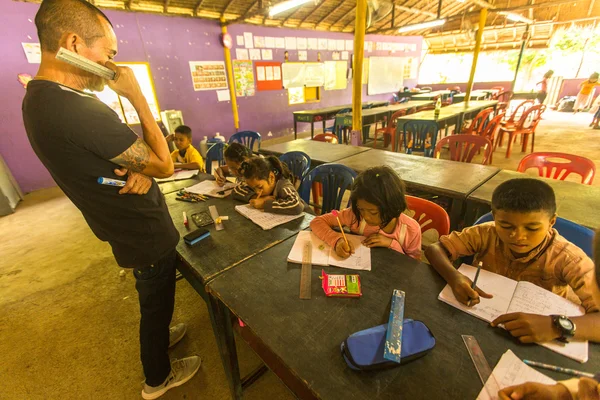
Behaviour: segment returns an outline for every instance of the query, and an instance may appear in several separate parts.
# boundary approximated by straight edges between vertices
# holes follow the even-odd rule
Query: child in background
[[[235,177],[237,185],[233,190],[233,198],[241,201],[248,202],[257,195],[252,188],[245,183],[240,170],[242,163],[251,159],[252,155],[252,150],[239,143],[232,143],[227,145],[224,154],[226,165],[217,168],[214,174],[218,185],[224,186],[227,181],[226,179],[229,175]]]
[[[554,385],[547,385],[538,383],[530,382],[502,389],[498,394],[501,400],[539,400],[556,399],[583,400],[600,399],[600,384],[597,380],[588,378],[573,378],[565,381],[561,381]],[[600,304],[600,234],[597,230],[595,237],[594,253],[595,269],[595,279],[591,286],[592,291],[592,295],[596,304]]]
[[[343,226],[349,227],[352,233],[367,237],[363,243],[368,247],[387,247],[416,259],[421,260],[421,231],[419,223],[403,213],[407,207],[404,184],[398,175],[388,166],[380,166],[368,169],[357,176],[352,186],[350,198],[351,206],[339,212],[339,219]],[[310,224],[311,228],[315,235],[332,247],[340,257],[347,258],[354,252],[351,243],[347,244],[343,239],[341,233],[335,231],[331,228],[339,226],[337,220],[331,213],[316,217]]]
[[[201,172],[205,172],[204,162],[200,154],[192,145],[192,130],[188,126],[182,125],[175,129],[175,134],[167,136],[167,141],[174,141],[178,150],[173,151],[171,154],[175,169],[184,169],[193,170],[197,169]]]
[[[523,343],[544,342],[556,339],[567,340],[572,337],[578,340],[600,341],[600,316],[598,304],[592,299],[594,273],[592,260],[579,248],[562,237],[553,227],[556,221],[556,205],[554,192],[548,184],[536,179],[525,178],[506,181],[497,187],[492,196],[492,210],[494,221],[466,228],[461,232],[453,232],[449,235],[440,237],[440,241],[428,247],[425,253],[431,264],[450,286],[457,300],[468,306],[479,304],[480,297],[489,298],[493,297],[478,288],[471,289],[471,280],[457,271],[451,262],[461,257],[475,255],[473,266],[482,261],[483,269],[502,275],[517,281],[528,281],[563,297],[568,297],[569,287],[574,291],[586,311],[586,315],[569,318],[554,318],[550,316],[522,313],[511,313],[503,315],[491,322],[492,327],[504,324],[506,330]],[[575,327],[570,332],[564,329],[570,322]]]
[[[598,79],[600,75],[595,71],[589,78],[589,79],[579,84],[580,91],[579,91],[574,107],[574,113],[578,112],[586,106],[592,91],[596,86],[600,86]]]
[[[279,214],[297,215],[305,211],[310,213],[311,211],[307,204],[301,199],[293,184],[291,183],[292,175],[286,164],[282,163],[276,156],[269,156],[265,158],[254,157],[249,160],[242,162],[240,170],[244,178],[247,185],[256,193],[256,197],[249,201],[250,205],[257,209],[263,209],[268,212]]]
[[[543,104],[547,96],[548,80],[553,76],[554,72],[553,70],[549,70],[549,71],[545,73],[542,80],[535,85],[540,85],[540,90],[538,93],[536,98],[539,104]]]

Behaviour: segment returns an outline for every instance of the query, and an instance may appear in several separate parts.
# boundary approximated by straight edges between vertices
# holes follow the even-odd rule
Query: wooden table
[[[335,118],[335,115],[340,111],[346,108],[352,108],[352,104],[347,104],[345,105],[328,107],[324,108],[308,110],[298,111],[293,112],[294,126],[294,138],[297,139],[297,123],[300,122],[311,123],[311,138],[314,138],[314,123],[317,122],[322,121],[323,127],[323,132],[325,132],[326,126],[326,121]],[[368,105],[372,105],[372,107],[380,107],[388,104],[390,102],[384,101],[375,101],[373,102],[363,103],[363,106]]]
[[[449,106],[441,108],[439,115],[435,116],[435,110],[427,110],[408,115],[403,116],[397,119],[396,132],[395,131],[396,136],[395,140],[396,146],[395,151],[398,151],[400,147],[400,138],[404,133],[404,127],[406,123],[410,121],[431,122],[435,122],[437,125],[440,132],[443,128],[448,136],[449,127],[454,126],[459,127],[462,120],[462,110],[457,110]],[[437,142],[437,136],[433,143]]]
[[[206,179],[210,179],[211,175],[205,174],[200,174],[193,178],[183,180],[179,180],[168,182],[158,183],[160,189],[163,194],[166,195],[194,185]]]
[[[400,99],[408,97],[410,98],[417,95],[429,93],[428,91],[415,91],[417,92],[409,91],[399,91],[397,94],[398,98]]]
[[[347,145],[337,144],[301,139],[296,140],[269,146],[262,147],[259,152],[266,155],[269,154],[278,156],[291,151],[301,151],[307,154],[311,159],[311,167],[326,163],[335,162],[348,157],[371,150],[370,148]]]
[[[539,179],[549,184],[555,192],[559,216],[592,229],[596,229],[600,228],[600,207],[598,207],[598,199],[600,199],[600,187],[596,186],[585,185],[580,183],[543,178],[517,172],[513,171],[502,170],[497,174],[475,190],[468,196],[467,203],[468,205],[465,219],[468,224],[472,224],[478,217],[490,211],[491,200],[493,191],[502,183],[510,179],[527,177]]]
[[[432,105],[434,101],[410,101],[408,102],[362,110],[363,139],[363,143],[365,143],[368,137],[371,125],[381,122],[389,121],[393,113],[402,110],[408,110],[412,108],[430,105]],[[348,127],[352,128],[352,112],[349,113],[341,114],[335,116],[335,125],[337,129],[335,133],[338,137],[339,142],[343,143],[342,131]]]
[[[491,96],[490,91],[484,90],[475,90],[477,91],[472,91],[470,95],[470,100],[475,101],[479,101],[489,99]],[[453,103],[457,103],[462,102],[464,101],[466,97],[466,93],[458,93],[453,96]]]
[[[339,163],[347,166],[359,173],[371,167],[382,165],[388,165],[397,172],[406,184],[408,189],[418,190],[437,195],[448,197],[453,200],[450,215],[452,228],[456,229],[463,213],[464,202],[471,193],[498,173],[501,170],[495,167],[437,159],[374,149],[367,152],[361,153],[338,161]]]
[[[591,372],[600,370],[600,345],[590,344],[590,361],[583,365],[536,345],[521,345],[507,333],[438,300],[437,296],[446,283],[431,267],[388,249],[376,248],[372,250],[372,272],[357,271],[361,278],[363,295],[360,299],[326,298],[320,284],[321,267],[312,268],[312,300],[299,300],[300,265],[285,262],[294,241],[293,237],[284,242],[250,259],[214,279],[208,285],[213,313],[218,317],[218,342],[227,375],[231,377],[230,386],[233,399],[241,399],[242,393],[234,338],[231,325],[231,313],[242,320],[246,326],[240,330],[241,336],[299,399],[333,399],[475,399],[482,385],[461,338],[462,334],[475,335],[486,358],[492,367],[498,362],[502,354],[510,349],[519,357]],[[368,372],[355,372],[347,366],[340,353],[340,343],[351,333],[388,322],[391,295],[395,288],[406,292],[404,317],[422,321],[430,328],[436,339],[436,347],[423,358],[397,368]],[[323,267],[328,274],[353,273],[339,268]],[[569,379],[566,375],[542,371],[555,379]]]
[[[437,98],[441,96],[442,101],[446,100],[450,95],[451,91],[449,90],[440,90],[436,91],[431,92],[414,95],[411,98],[411,100],[437,100]]]

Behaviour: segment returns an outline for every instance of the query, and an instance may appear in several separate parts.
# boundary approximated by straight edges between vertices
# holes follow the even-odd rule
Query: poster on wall
[[[24,51],[27,59],[28,63],[33,64],[37,64],[41,63],[41,55],[40,44],[38,43],[27,43],[23,42],[22,45]]]
[[[244,36],[242,35],[238,35],[237,34],[236,39],[237,46],[244,46]]]
[[[261,51],[262,55],[262,59],[265,60],[273,60],[273,54],[271,49],[264,49]]]
[[[236,59],[241,60],[247,60],[251,59],[249,57],[248,49],[246,49],[236,48]]]
[[[255,96],[255,85],[252,61],[244,60],[233,60],[233,71],[235,83],[235,89],[237,97],[248,96]]]
[[[298,60],[301,61],[307,61],[307,56],[308,52],[306,51],[298,51]]]
[[[247,48],[253,48],[253,34],[250,32],[244,32],[243,35],[246,49]]]
[[[281,78],[282,77],[281,68],[281,62],[266,62],[255,62],[256,74],[256,89],[260,91],[271,90],[281,90],[283,86]]]
[[[308,38],[307,43],[308,50],[318,50],[318,39],[316,38]]]
[[[354,45],[353,40],[346,40],[345,45],[345,50],[348,51],[353,51],[354,47],[353,47]]]
[[[298,37],[296,41],[297,43],[297,49],[300,50],[306,50],[308,46],[307,43],[307,38],[302,38]]]
[[[275,48],[282,49],[286,48],[285,47],[285,39],[282,37],[279,37],[275,38]]]
[[[318,50],[327,50],[328,48],[328,39],[327,39],[322,38],[318,39]]]
[[[226,75],[225,64],[223,61],[189,61],[193,84],[194,91],[212,90],[227,89],[228,87]]]
[[[250,60],[261,60],[261,50],[259,49],[251,49],[250,48],[249,53]]]
[[[254,36],[254,47],[257,48],[264,48],[265,46],[265,39],[264,37]]]
[[[297,42],[296,37],[285,37],[285,48],[288,50],[296,50]]]
[[[275,48],[275,38],[273,37],[265,37],[265,47],[270,49]]]

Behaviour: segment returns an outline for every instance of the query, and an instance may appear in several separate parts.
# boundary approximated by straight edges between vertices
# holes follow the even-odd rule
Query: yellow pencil
[[[332,210],[332,215],[334,215],[336,217],[339,227],[348,249],[350,249],[349,243],[345,234],[343,227],[339,218],[339,214],[337,210]]]

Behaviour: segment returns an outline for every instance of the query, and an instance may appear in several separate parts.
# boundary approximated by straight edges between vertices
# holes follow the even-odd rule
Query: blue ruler
[[[400,363],[401,359],[402,338],[405,297],[405,293],[403,291],[394,289],[387,331],[386,340],[384,351],[384,358],[388,360]]]

